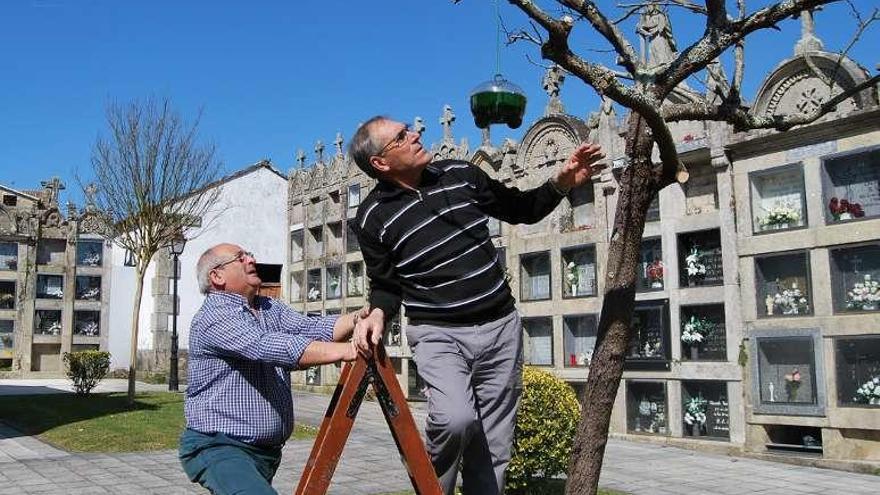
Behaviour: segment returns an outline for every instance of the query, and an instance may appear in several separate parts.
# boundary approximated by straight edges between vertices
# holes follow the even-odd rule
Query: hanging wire
[[[495,0],[494,3],[495,9],[496,31],[496,67],[495,74],[500,76],[501,72],[501,23],[499,3],[498,0]]]

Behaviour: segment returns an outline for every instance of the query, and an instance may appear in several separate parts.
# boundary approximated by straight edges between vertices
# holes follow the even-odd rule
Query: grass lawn
[[[178,448],[178,438],[184,427],[183,394],[158,392],[138,394],[133,408],[128,408],[126,393],[96,394],[82,397],[71,394],[59,394],[0,397],[0,419],[25,434],[33,435],[59,448],[73,452],[126,452],[174,449]],[[297,424],[293,439],[314,438],[318,432],[316,428]]]

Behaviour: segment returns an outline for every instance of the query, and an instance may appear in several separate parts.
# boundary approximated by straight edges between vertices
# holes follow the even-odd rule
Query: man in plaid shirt
[[[193,319],[189,339],[188,384],[185,405],[186,427],[181,437],[179,453],[182,465],[188,477],[216,494],[275,494],[271,481],[280,463],[281,448],[292,432],[294,423],[290,376],[290,370],[334,362],[354,360],[358,352],[348,340],[361,315],[356,313],[333,317],[306,317],[276,300],[257,295],[261,284],[252,254],[233,244],[220,244],[207,250],[198,260],[197,273],[200,289],[206,296],[202,306]]]

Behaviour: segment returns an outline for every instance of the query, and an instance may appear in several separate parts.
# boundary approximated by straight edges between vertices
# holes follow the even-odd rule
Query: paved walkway
[[[880,491],[880,476],[864,475],[696,452],[676,448],[612,440],[608,447],[600,485],[636,495],[733,495],[744,494],[787,495],[820,494],[877,495]],[[185,479],[174,452],[106,454],[70,454],[60,451],[33,438],[24,436],[0,423],[0,495],[40,493],[53,495],[82,494],[160,494],[207,493]],[[409,481],[376,403],[365,402],[336,471],[330,493],[349,495],[373,494],[408,489]],[[275,488],[282,494],[292,494],[311,447],[311,441],[294,441],[285,446],[283,461],[275,481]],[[320,395],[298,393],[295,400],[297,421],[318,425],[330,397]],[[23,380],[2,380],[0,384],[0,394],[7,393]],[[108,381],[103,390],[124,390],[124,381]],[[414,414],[420,424],[425,419],[423,405],[414,403]],[[50,381],[40,380],[37,385],[28,382],[27,387],[57,389]],[[152,387],[138,384],[140,391]]]

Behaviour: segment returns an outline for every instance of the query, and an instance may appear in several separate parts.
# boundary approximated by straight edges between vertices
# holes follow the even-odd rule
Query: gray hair
[[[210,279],[210,273],[216,266],[225,260],[214,252],[217,246],[213,246],[205,251],[200,257],[196,265],[197,277],[200,292],[205,295],[211,290],[212,286]]]
[[[378,115],[371,118],[358,127],[349,144],[349,155],[363,172],[370,177],[376,179],[380,179],[379,175],[370,162],[370,158],[377,155],[381,152],[381,144],[377,143],[371,134],[371,129],[376,123],[381,121],[390,120],[388,116]]]

